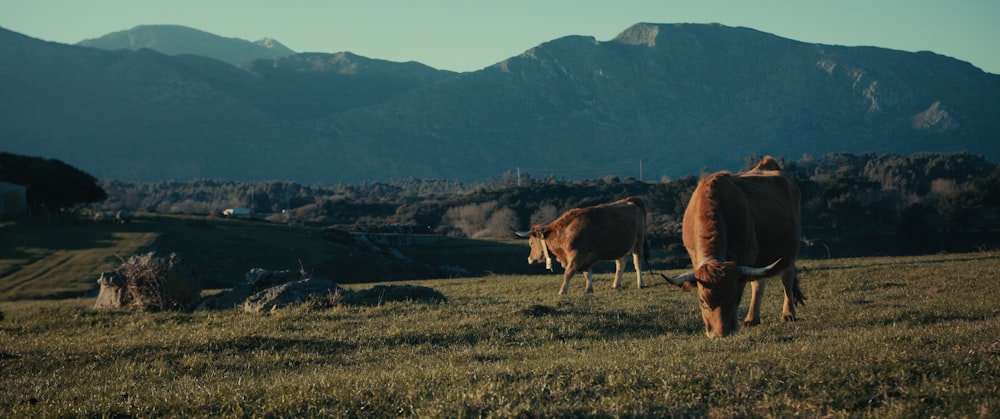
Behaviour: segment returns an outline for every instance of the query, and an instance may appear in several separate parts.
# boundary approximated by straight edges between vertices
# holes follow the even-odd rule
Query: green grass
[[[378,416],[466,417],[471,416],[566,416],[993,417],[1000,415],[1000,253],[980,253],[914,257],[802,261],[802,287],[808,299],[795,324],[780,323],[780,281],[770,281],[764,302],[762,324],[725,339],[705,338],[695,297],[652,277],[648,289],[610,291],[610,274],[597,276],[594,295],[582,295],[582,277],[573,282],[569,296],[557,296],[561,275],[499,275],[480,278],[415,281],[410,283],[433,287],[449,298],[447,303],[390,302],[375,306],[313,305],[257,315],[233,311],[182,314],[92,310],[93,299],[0,302],[7,319],[0,321],[0,412],[9,417],[36,416]],[[374,284],[349,285],[353,289],[367,288]]]

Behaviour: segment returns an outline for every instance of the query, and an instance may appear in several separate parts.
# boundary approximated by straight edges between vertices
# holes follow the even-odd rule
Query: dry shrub
[[[142,311],[162,311],[166,310],[189,311],[195,307],[199,300],[200,290],[193,271],[183,258],[175,253],[163,256],[151,252],[145,254],[132,256],[125,260],[115,271],[124,281],[124,302]]]
[[[519,221],[515,211],[507,207],[500,207],[497,201],[488,201],[488,202],[469,204],[448,209],[442,219],[442,224],[447,226],[453,231],[460,232],[461,236],[478,239],[506,237],[510,236],[510,230],[518,227]]]
[[[530,217],[529,223],[531,226],[538,225],[545,225],[557,219],[560,215],[557,208],[551,204],[544,204],[534,213]]]
[[[519,221],[515,211],[507,207],[503,207],[494,211],[486,222],[484,228],[471,236],[476,239],[489,238],[499,238],[511,236],[511,230],[518,228]]]
[[[482,228],[485,224],[487,218],[487,214],[493,211],[497,205],[497,201],[489,201],[491,202],[477,203],[449,208],[442,219],[442,223],[456,230],[460,231],[463,236],[470,237]]]

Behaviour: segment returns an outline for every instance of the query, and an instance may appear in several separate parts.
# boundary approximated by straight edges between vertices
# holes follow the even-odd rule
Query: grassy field
[[[582,277],[572,282],[570,296],[557,297],[560,275],[498,275],[478,278],[413,281],[444,293],[448,303],[393,302],[372,306],[349,306],[329,300],[263,315],[226,311],[188,314],[92,311],[93,298],[0,302],[5,319],[0,322],[0,416],[138,416],[285,417],[289,416],[552,417],[600,416],[923,417],[1000,417],[1000,252],[910,257],[802,261],[802,287],[808,299],[797,323],[780,324],[780,284],[772,280],[764,301],[762,324],[725,339],[705,338],[695,296],[648,277],[649,288],[611,291],[609,274],[598,275],[593,295],[584,295]],[[363,289],[374,284],[354,284],[348,288]]]

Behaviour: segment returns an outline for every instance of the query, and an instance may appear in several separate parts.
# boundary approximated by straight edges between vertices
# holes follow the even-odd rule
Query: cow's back
[[[774,271],[779,271],[794,263],[798,253],[801,236],[800,216],[800,191],[796,182],[789,174],[775,170],[766,170],[742,174],[734,178],[734,183],[740,190],[747,205],[748,219],[752,227],[756,251],[752,262],[753,266],[764,266],[778,259],[782,260]]]
[[[566,238],[565,247],[575,252],[590,263],[600,260],[610,260],[619,258],[633,251],[637,243],[640,250],[645,230],[645,212],[641,200],[636,197],[587,208],[571,210],[556,222],[563,221],[562,231]],[[637,205],[632,199],[639,201]]]
[[[741,174],[734,174],[727,172],[717,172],[700,181],[685,212],[683,223],[683,240],[694,265],[698,265],[711,256],[749,266],[765,266],[778,259],[782,260],[775,272],[794,262],[797,255],[800,236],[800,200],[798,187],[792,176],[777,170],[755,170]]]

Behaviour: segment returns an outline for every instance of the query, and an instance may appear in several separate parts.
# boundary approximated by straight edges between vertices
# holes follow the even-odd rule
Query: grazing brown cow
[[[619,289],[628,254],[632,254],[637,280],[637,288],[644,287],[641,274],[640,259],[645,241],[646,213],[643,201],[636,196],[614,202],[591,207],[570,210],[548,225],[536,225],[531,228],[529,236],[530,253],[528,259],[529,264],[545,262],[550,270],[553,255],[565,269],[563,282],[559,294],[567,294],[569,281],[576,272],[583,272],[586,279],[586,293],[593,293],[591,268],[597,261],[612,260],[616,262],[615,280],[611,288]]]
[[[686,290],[696,282],[706,334],[710,337],[728,336],[738,330],[737,313],[746,282],[751,282],[752,292],[750,306],[743,325],[749,327],[760,323],[759,308],[767,277],[780,273],[784,290],[783,321],[795,321],[795,305],[804,303],[795,267],[800,241],[800,192],[796,182],[790,175],[781,171],[777,162],[768,155],[752,170],[739,174],[724,172],[715,173],[701,180],[691,198],[683,219],[683,242],[689,254],[694,271],[669,280],[676,285],[682,285]]]

